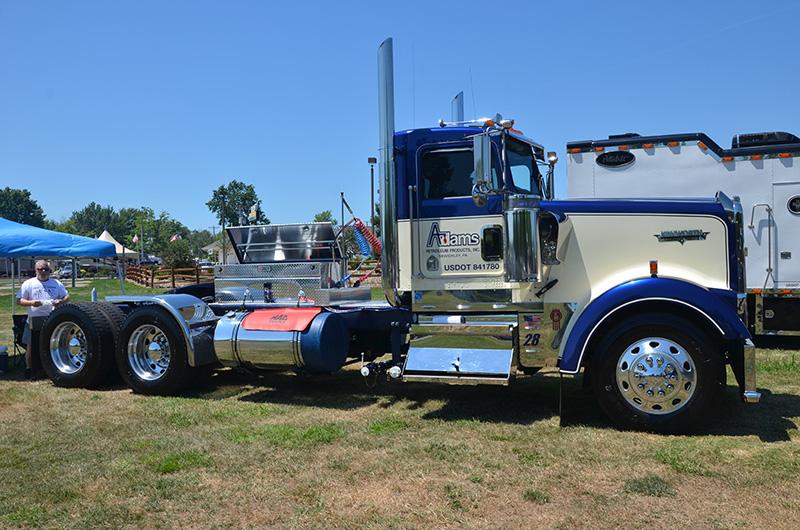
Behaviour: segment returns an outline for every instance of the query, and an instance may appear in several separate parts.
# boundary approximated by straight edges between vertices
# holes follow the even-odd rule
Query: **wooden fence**
[[[173,288],[203,282],[213,281],[213,269],[209,268],[193,267],[185,268],[163,267],[131,266],[126,267],[126,278],[133,282],[146,287],[157,288]]]
[[[153,288],[174,288],[197,283],[213,281],[214,276],[213,268],[205,267],[174,268],[170,267],[138,266],[128,266],[125,273],[126,279],[142,286]],[[354,280],[377,268],[373,273],[369,275],[371,279],[380,278],[380,262],[376,260],[368,260],[357,272],[352,271],[357,263],[351,263],[350,271],[353,275]]]

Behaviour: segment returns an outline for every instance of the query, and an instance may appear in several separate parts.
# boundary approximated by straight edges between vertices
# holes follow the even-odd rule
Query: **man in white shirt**
[[[51,267],[49,262],[45,260],[36,261],[36,276],[23,282],[17,296],[17,304],[28,308],[28,316],[22,341],[26,344],[26,375],[31,378],[31,371],[35,362],[38,367],[39,332],[44,321],[55,308],[69,301],[69,296],[68,292],[62,283],[56,279],[50,278]]]

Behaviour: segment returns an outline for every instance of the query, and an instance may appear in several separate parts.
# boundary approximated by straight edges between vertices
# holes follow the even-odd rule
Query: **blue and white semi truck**
[[[621,427],[670,432],[688,429],[719,411],[729,364],[745,402],[757,402],[754,351],[744,320],[743,220],[740,205],[720,193],[708,200],[552,200],[555,156],[514,128],[514,122],[501,117],[398,132],[394,130],[392,44],[389,38],[379,48],[381,260],[384,301],[372,301],[369,287],[346,285],[341,237],[329,223],[234,227],[227,231],[240,263],[215,267],[214,294],[207,300],[188,294],[108,298],[105,302],[72,304],[54,310],[42,333],[41,358],[52,381],[63,386],[97,386],[116,368],[130,387],[141,393],[165,394],[183,391],[197,374],[222,366],[319,374],[333,373],[350,363],[360,365],[362,375],[402,382],[508,385],[545,367],[556,367],[562,374],[584,374],[605,414]]]

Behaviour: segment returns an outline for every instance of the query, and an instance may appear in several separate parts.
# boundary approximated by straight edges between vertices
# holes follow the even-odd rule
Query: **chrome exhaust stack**
[[[464,94],[461,90],[453,99],[451,102],[451,120],[456,123],[464,122]]]
[[[382,275],[382,285],[387,301],[392,305],[397,306],[402,305],[398,291],[399,279],[398,245],[396,199],[397,195],[394,165],[394,112],[393,47],[392,39],[387,37],[379,47],[378,56],[379,100],[379,176],[380,192],[382,253],[381,257]]]

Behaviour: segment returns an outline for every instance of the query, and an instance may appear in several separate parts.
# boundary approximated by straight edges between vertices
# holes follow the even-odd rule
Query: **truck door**
[[[800,289],[800,239],[798,235],[800,231],[800,182],[782,182],[773,184],[773,209],[774,213],[773,250],[773,258],[775,282],[775,287],[781,289]]]
[[[419,186],[416,194],[417,218],[412,220],[414,247],[414,262],[412,267],[418,278],[443,282],[437,286],[428,282],[428,288],[445,288],[445,280],[469,281],[469,289],[489,288],[501,281],[504,273],[503,258],[503,231],[502,198],[500,194],[489,194],[485,205],[477,206],[472,197],[473,154],[471,144],[437,144],[421,148],[417,160]],[[498,176],[497,149],[493,150],[493,189],[501,188]]]

